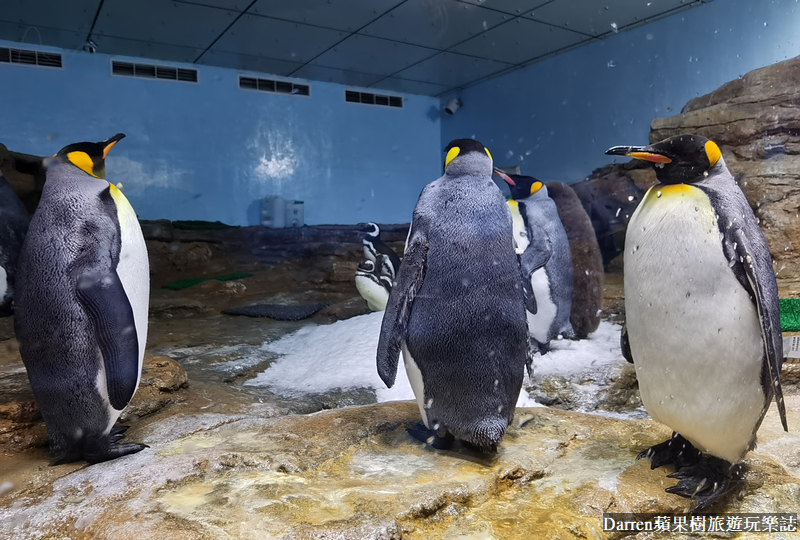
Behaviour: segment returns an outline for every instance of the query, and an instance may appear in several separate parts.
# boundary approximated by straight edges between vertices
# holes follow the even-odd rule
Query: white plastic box
[[[285,201],[282,197],[276,196],[268,196],[264,198],[262,205],[262,215],[261,222],[263,226],[273,228],[284,228],[286,224],[286,210],[288,201]]]
[[[285,210],[285,227],[303,227],[304,223],[304,205],[303,201],[286,201]]]

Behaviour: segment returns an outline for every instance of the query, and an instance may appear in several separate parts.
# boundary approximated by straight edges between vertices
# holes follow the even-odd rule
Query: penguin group
[[[146,340],[149,297],[149,265],[146,247],[137,216],[121,190],[105,179],[105,159],[109,150],[125,136],[121,133],[99,143],[72,143],[44,161],[46,178],[39,203],[30,223],[18,217],[15,237],[0,236],[0,261],[6,261],[9,246],[16,249],[15,273],[2,272],[15,277],[13,302],[15,332],[29,380],[47,429],[50,458],[53,464],[84,460],[93,464],[144,450],[145,444],[119,442],[128,426],[115,425],[123,409],[128,405],[140,382]],[[4,202],[0,214],[4,220],[21,214]],[[27,227],[23,242],[17,239]]]
[[[553,339],[581,339],[597,329],[602,298],[603,260],[588,216],[570,187],[495,169],[490,152],[476,139],[457,139],[447,145],[443,176],[424,187],[414,210],[403,259],[383,315],[376,360],[379,375],[389,388],[394,384],[401,353],[423,423],[407,428],[410,435],[438,449],[448,449],[458,440],[483,452],[495,451],[511,421],[526,368],[530,372],[535,354],[546,354]],[[673,465],[678,483],[666,492],[694,499],[696,512],[716,502],[730,487],[733,467],[756,445],[756,434],[772,400],[776,401],[782,425],[788,430],[779,374],[783,359],[776,278],[767,244],[747,200],[725,164],[720,148],[712,141],[699,135],[682,135],[644,147],[616,146],[606,154],[643,160],[654,167],[658,183],[650,189],[633,214],[626,232],[624,267],[626,322],[619,337],[623,356],[634,365],[644,406],[652,418],[674,429],[671,439],[642,451],[637,458],[650,458],[652,468]],[[491,177],[494,172],[508,184],[512,198],[506,201]]]

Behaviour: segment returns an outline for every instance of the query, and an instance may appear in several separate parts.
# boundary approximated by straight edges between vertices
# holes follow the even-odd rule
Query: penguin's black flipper
[[[114,271],[104,274],[96,273],[83,275],[79,279],[77,296],[90,318],[96,333],[101,353],[103,357],[108,393],[110,404],[119,411],[126,406],[135,392],[139,374],[138,349],[138,341],[133,312],[119,276]]]
[[[532,288],[531,277],[534,272],[545,265],[549,260],[552,254],[552,249],[549,241],[541,235],[534,234],[528,229],[528,236],[530,239],[530,244],[520,256],[523,278],[523,284],[526,295],[526,309],[533,314],[537,314],[537,305]]]
[[[634,363],[630,348],[629,340],[628,339],[627,326],[623,325],[620,336],[620,343],[621,351],[623,356],[628,362],[632,364]]]
[[[413,301],[423,282],[425,275],[428,247],[428,242],[424,232],[420,231],[418,226],[413,231],[400,269],[388,300],[382,323],[376,358],[379,376],[390,389],[394,385],[401,346],[406,336],[407,325]]]
[[[771,259],[762,234],[761,241],[756,241],[756,246],[763,243],[759,252],[753,249],[753,244],[741,228],[733,230],[733,250],[735,254],[734,265],[739,264],[743,269],[749,284],[756,298],[756,304],[762,331],[762,338],[765,349],[765,369],[769,374],[770,381],[784,430],[788,432],[784,400],[780,379],[780,373],[783,360],[783,347],[777,286],[772,270]]]

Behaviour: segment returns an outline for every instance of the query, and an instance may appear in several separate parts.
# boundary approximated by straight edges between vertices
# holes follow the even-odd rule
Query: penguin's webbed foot
[[[115,443],[122,439],[125,433],[129,428],[129,426],[123,425],[117,425],[112,428],[109,434],[109,438],[111,443]]]
[[[696,464],[702,457],[701,452],[695,448],[690,442],[677,433],[674,433],[672,438],[669,440],[654,446],[649,449],[638,454],[637,459],[649,458],[651,461],[651,470],[667,465],[674,465],[678,468],[688,467]]]
[[[448,433],[443,436],[439,436],[436,431],[428,429],[422,422],[406,428],[408,434],[415,439],[439,450],[447,450],[451,448],[455,441],[455,437],[450,433]]]
[[[119,443],[111,442],[104,451],[85,452],[84,458],[88,463],[93,464],[108,461],[127,455],[137,453],[149,447],[148,445],[136,443]]]
[[[730,483],[730,472],[731,464],[723,459],[712,456],[704,456],[694,465],[682,468],[678,471],[667,476],[679,479],[678,484],[665,490],[666,492],[695,500],[696,505],[692,513],[705,509],[713,503],[728,490]]]

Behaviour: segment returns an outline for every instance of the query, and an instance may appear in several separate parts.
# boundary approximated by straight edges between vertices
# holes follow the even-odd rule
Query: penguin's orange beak
[[[515,182],[507,175],[502,171],[497,168],[494,168],[494,173],[496,174],[505,181],[509,184],[513,186],[516,186]]]
[[[108,153],[113,146],[120,140],[126,136],[120,133],[102,142],[103,148],[103,159],[105,159]]]

